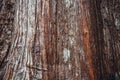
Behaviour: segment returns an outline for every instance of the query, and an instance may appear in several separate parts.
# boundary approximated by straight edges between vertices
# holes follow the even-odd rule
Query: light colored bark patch
[[[84,54],[85,53],[83,48],[78,48],[78,53],[83,56]]]
[[[71,64],[68,65],[69,69],[70,71],[72,67],[72,65]]]
[[[64,62],[67,62],[70,57],[70,50],[69,50],[65,48],[64,48],[63,52],[63,56]]]
[[[72,45],[76,43],[76,41],[74,37],[69,37],[70,44]]]
[[[119,19],[115,19],[115,25],[117,29],[120,29],[120,20]]]
[[[66,4],[66,8],[67,6],[69,8],[71,1],[72,0],[65,0]]]

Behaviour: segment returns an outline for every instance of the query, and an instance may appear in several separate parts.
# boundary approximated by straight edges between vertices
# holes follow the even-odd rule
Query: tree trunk
[[[1,14],[3,12],[7,12],[4,14],[11,16],[10,21],[15,20],[11,24],[14,29],[11,33],[12,36],[8,39],[9,43],[4,44],[0,44],[5,49],[4,54],[0,54],[0,55],[5,56],[0,59],[0,64],[1,66],[5,65],[5,67],[0,67],[1,70],[5,70],[3,76],[3,80],[119,80],[120,78],[120,58],[119,60],[120,54],[120,13],[120,0],[62,0],[9,0],[9,4],[7,4],[7,0],[3,0],[4,5],[0,8],[1,12],[0,16],[6,16]],[[3,8],[8,5],[12,7],[12,8],[8,9],[9,13]],[[0,21],[3,27],[1,30],[4,28],[5,22],[4,20],[2,24],[2,17]],[[1,35],[5,31],[1,31],[0,38],[4,41]],[[15,10],[15,14],[10,13],[9,12]],[[0,47],[1,53],[4,51]],[[5,19],[9,19],[9,18],[5,17]],[[9,47],[5,47],[6,44]],[[15,6],[13,7],[13,3]]]

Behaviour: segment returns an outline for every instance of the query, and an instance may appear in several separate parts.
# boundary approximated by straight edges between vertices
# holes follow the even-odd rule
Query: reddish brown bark
[[[119,6],[120,0],[62,0],[15,0],[17,1],[12,0],[6,1],[8,0],[3,0],[2,4],[4,4],[1,8],[1,2],[0,5],[0,17],[2,17],[0,20],[0,27],[1,31],[0,37],[1,41],[0,44],[3,48],[0,47],[1,51],[0,52],[0,77],[4,76],[3,80],[40,80],[38,79],[47,80],[115,80],[120,79],[119,75],[120,69],[120,58],[119,60],[120,52],[120,29]],[[8,39],[4,38],[4,36],[9,37],[4,33],[10,31],[2,28],[7,24],[8,27],[10,25],[14,26],[14,31]],[[4,40],[9,40],[9,43],[1,44],[2,40],[4,43]],[[10,23],[10,22],[6,23],[7,19],[15,22]],[[14,4],[17,6],[12,6]],[[11,6],[12,8],[8,7]],[[15,8],[15,15],[14,13]]]

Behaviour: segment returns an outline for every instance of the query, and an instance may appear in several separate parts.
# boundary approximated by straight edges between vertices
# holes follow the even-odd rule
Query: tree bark
[[[13,19],[12,26],[14,26],[14,31],[9,39],[9,43],[7,48],[5,48],[6,52],[4,53],[4,57],[0,58],[1,62],[0,65],[6,64],[4,65],[6,66],[0,69],[5,70],[3,76],[3,80],[119,80],[120,78],[120,58],[119,60],[120,54],[120,14],[119,16],[120,8],[120,0],[63,0],[10,0],[8,6],[15,4],[15,6],[9,11],[15,10],[15,14],[10,13],[10,16],[14,15],[10,21]],[[1,13],[4,12],[4,8],[0,6]],[[5,21],[1,22],[1,26],[5,25]],[[7,3],[7,0],[3,0],[2,4],[3,3]],[[0,37],[1,39],[5,39],[1,36]],[[5,46],[3,43],[2,45],[4,48]],[[0,22],[3,20],[1,18]],[[2,5],[4,6],[8,4]],[[3,30],[1,34],[3,34]]]

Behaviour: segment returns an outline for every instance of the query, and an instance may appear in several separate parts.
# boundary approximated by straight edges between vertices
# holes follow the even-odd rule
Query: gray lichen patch
[[[115,25],[117,29],[120,29],[120,20],[119,19],[115,19]]]
[[[69,37],[69,41],[71,45],[75,44],[76,42],[75,38],[73,37]]]
[[[63,52],[63,56],[64,62],[67,62],[70,57],[70,50],[69,50],[66,48],[64,48]]]
[[[66,7],[69,8],[71,3],[71,0],[65,0],[66,4]]]
[[[78,48],[77,52],[82,55],[84,55],[84,53],[85,53],[83,48]]]

